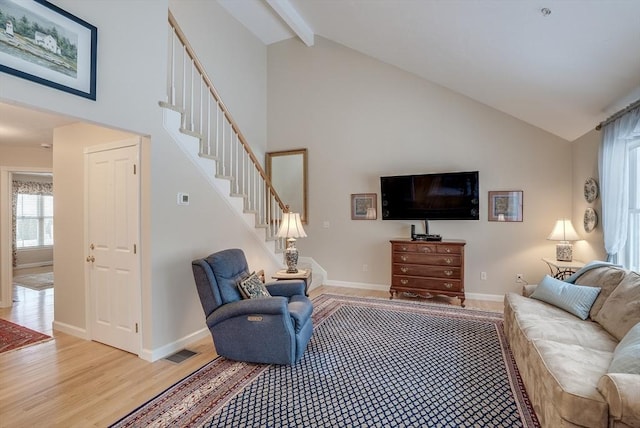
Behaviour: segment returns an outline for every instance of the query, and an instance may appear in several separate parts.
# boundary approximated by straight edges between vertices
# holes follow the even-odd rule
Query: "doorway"
[[[91,339],[136,354],[141,351],[140,329],[141,311],[141,296],[140,261],[138,249],[140,236],[140,188],[139,169],[140,137],[103,146],[87,148],[85,152],[86,191],[87,247],[86,268],[89,299],[89,323]]]

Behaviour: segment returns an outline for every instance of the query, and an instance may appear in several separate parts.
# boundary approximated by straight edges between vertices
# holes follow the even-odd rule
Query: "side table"
[[[564,280],[570,276],[585,265],[583,262],[576,260],[570,262],[562,261],[558,261],[554,259],[548,258],[541,259],[548,265],[552,276],[557,279]]]
[[[279,280],[302,279],[305,283],[305,295],[308,296],[308,292],[309,286],[312,281],[312,269],[298,269],[298,273],[287,273],[286,269],[283,269],[276,272],[272,277],[274,279]]]

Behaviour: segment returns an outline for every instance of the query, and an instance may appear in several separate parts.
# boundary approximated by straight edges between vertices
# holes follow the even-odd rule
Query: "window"
[[[17,248],[29,248],[47,246],[53,246],[53,196],[49,195],[26,194],[20,193],[17,195],[16,218],[16,244]]]
[[[620,262],[628,269],[640,272],[640,138],[630,145],[629,152],[629,213],[627,235],[626,242],[620,253]]]

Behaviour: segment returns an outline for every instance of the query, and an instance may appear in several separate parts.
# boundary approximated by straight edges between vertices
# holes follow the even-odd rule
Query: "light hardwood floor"
[[[162,359],[151,364],[136,356],[96,342],[87,341],[52,330],[51,323],[53,319],[53,290],[37,291],[16,287],[17,302],[12,308],[0,309],[0,317],[53,336],[54,340],[0,355],[0,427],[29,427],[36,426],[59,427],[104,427],[114,422],[165,389],[217,357],[211,338],[203,339],[188,347],[198,354],[177,365]],[[389,292],[322,286],[311,291],[311,297],[326,293],[385,298],[389,298]],[[497,311],[502,311],[502,303],[468,300],[465,305],[469,308]],[[446,303],[450,300],[444,297],[433,299],[438,302]],[[452,304],[458,305],[457,299],[451,299]]]

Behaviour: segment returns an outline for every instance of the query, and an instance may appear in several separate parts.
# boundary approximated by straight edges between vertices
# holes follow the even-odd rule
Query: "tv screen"
[[[382,220],[479,220],[479,178],[478,171],[472,172],[459,172],[432,174],[393,176],[381,177]]]

